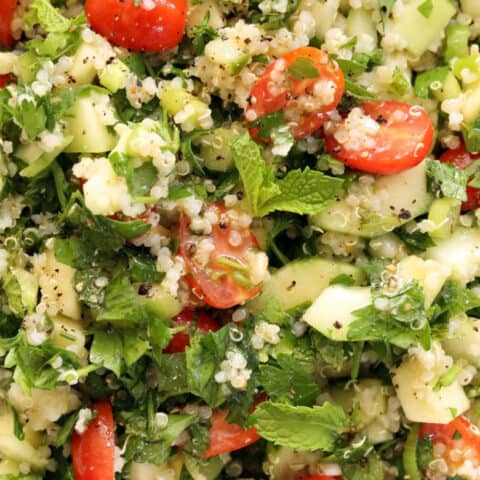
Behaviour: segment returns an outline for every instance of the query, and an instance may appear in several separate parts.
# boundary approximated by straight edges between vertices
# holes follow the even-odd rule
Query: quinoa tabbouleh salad
[[[480,480],[480,11],[479,0],[0,0],[0,480],[268,480]]]

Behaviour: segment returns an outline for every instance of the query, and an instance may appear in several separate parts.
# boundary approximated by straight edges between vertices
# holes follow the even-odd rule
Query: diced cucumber
[[[209,459],[202,462],[198,462],[194,457],[187,455],[189,456],[185,456],[185,462],[184,464],[188,472],[193,480],[216,480],[220,474],[225,465],[219,456],[209,458]]]
[[[340,5],[340,0],[326,0],[322,2],[317,1],[312,4],[310,12],[313,16],[315,20],[316,26],[316,36],[319,40],[323,40],[327,31],[332,27],[338,14],[338,9]]]
[[[211,171],[220,172],[225,172],[231,170],[234,166],[234,161],[229,147],[232,141],[244,132],[244,128],[240,125],[236,123],[227,128],[223,127],[215,129],[209,134],[202,137],[199,142],[200,146],[200,156],[203,160],[206,168]]]
[[[294,261],[274,272],[269,280],[265,282],[262,292],[248,304],[248,309],[255,313],[261,312],[271,299],[276,299],[284,310],[288,310],[300,305],[313,302],[318,296],[329,284],[331,280],[342,274],[349,275],[357,285],[363,281],[363,276],[358,268],[348,264],[332,261],[317,257]]]
[[[200,2],[190,0],[188,3],[188,8],[187,29],[188,31],[201,24],[207,15],[209,16],[208,25],[217,30],[223,27],[224,25],[223,15],[221,9],[215,0],[203,0]]]
[[[183,88],[175,86],[168,82],[163,84],[160,90],[159,95],[161,106],[167,111],[169,115],[174,116],[181,112],[185,112],[185,118],[175,123],[180,123],[185,131],[191,131],[197,129],[204,129],[212,127],[205,124],[205,120],[210,114],[210,110],[207,104],[203,102]]]
[[[359,427],[367,436],[368,441],[372,444],[382,443],[392,439],[394,434],[385,427],[384,417],[388,411],[388,398],[394,394],[393,388],[383,384],[380,380],[376,379],[364,378],[355,383],[349,382],[346,384],[332,387],[329,392],[334,401],[344,408],[345,412],[353,412],[355,408],[361,423]]]
[[[38,281],[34,274],[23,269],[19,268],[11,268],[4,278],[3,288],[7,296],[9,307],[15,314],[22,316],[26,313],[32,313],[37,305],[38,295]]]
[[[455,58],[451,63],[452,70],[455,75],[459,80],[463,82],[464,87],[469,87],[475,82],[479,83],[480,79],[480,68],[479,63],[480,59],[478,54],[474,54],[466,56],[459,58]]]
[[[477,0],[460,0],[462,11],[473,18],[480,18],[480,2]]]
[[[372,14],[363,8],[357,9],[351,9],[348,15],[346,23],[346,32],[348,36],[353,37],[358,37],[362,35],[367,35],[374,39],[377,39],[377,35],[376,24],[373,19]]]
[[[303,320],[315,329],[330,339],[336,341],[346,341],[348,337],[348,330],[349,326],[355,319],[353,312],[372,304],[372,299],[370,287],[357,287],[338,285],[333,285],[324,289],[312,305],[303,315]]]
[[[365,237],[376,237],[391,231],[414,218],[427,212],[432,201],[432,197],[427,188],[427,179],[424,161],[418,166],[395,175],[376,177],[372,193],[378,197],[379,204],[370,210],[353,205],[342,199],[311,218],[311,225],[327,231],[333,231]]]
[[[426,0],[413,0],[405,5],[400,15],[388,23],[388,29],[391,28],[406,41],[408,50],[416,56],[420,56],[433,44],[440,39],[442,32],[448,24],[450,20],[456,13],[456,9],[449,0],[435,0],[432,4],[432,8],[431,12],[427,17],[420,13],[419,8]]]
[[[457,223],[460,216],[461,202],[455,199],[447,198],[439,198],[434,200],[430,208],[428,216],[428,220],[436,226],[433,230],[429,231],[429,235],[434,239],[442,239],[451,235]]]
[[[446,45],[444,57],[447,62],[456,57],[458,58],[468,56],[469,54],[469,27],[465,25],[455,24],[447,26],[446,35]]]
[[[416,280],[423,290],[425,299],[425,308],[430,307],[436,297],[451,273],[450,268],[439,263],[433,260],[425,260],[415,255],[411,255],[401,260],[397,266],[397,277],[405,283]]]
[[[171,480],[179,480],[181,476],[183,464],[183,459],[181,455],[175,455],[177,456],[170,457],[169,460],[162,465],[157,465],[146,463],[142,463],[132,462],[129,472],[129,480],[157,480],[166,477]]]
[[[264,466],[265,472],[270,480],[297,480],[299,477],[299,473],[318,470],[318,465],[321,461],[321,454],[318,452],[301,452],[288,447],[276,447],[270,441],[267,445],[267,457]]]
[[[450,320],[449,326],[454,338],[444,340],[442,343],[446,353],[454,358],[454,360],[463,360],[480,369],[480,320],[475,318],[459,317]]]
[[[17,438],[14,433],[14,421],[12,415],[5,405],[3,408],[3,412],[0,418],[0,456],[5,459],[11,460],[20,464],[26,464],[31,466],[33,470],[44,470],[48,464],[48,459],[40,454],[38,449],[34,448],[27,440],[22,441]]]
[[[467,88],[464,92],[464,99],[462,103],[462,113],[464,117],[464,121],[468,123],[475,121],[480,114],[480,81]]]
[[[85,348],[85,341],[86,339],[82,324],[77,320],[70,319],[66,317],[57,315],[57,316],[51,318],[53,325],[53,331],[50,340],[53,345],[66,349],[76,354],[81,360],[86,360],[88,356],[88,352]]]
[[[36,55],[32,52],[29,51],[24,53],[18,57],[17,63],[16,68],[17,66],[17,73],[19,78],[25,83],[29,83],[33,81],[34,77],[34,68],[33,66],[37,59]]]
[[[244,53],[234,40],[229,39],[225,40],[219,38],[209,42],[205,48],[205,56],[214,63],[222,66],[229,75],[237,75],[249,61],[251,57],[248,54]]]
[[[57,157],[59,155],[73,142],[73,136],[69,135],[66,135],[62,143],[50,152],[44,152],[37,144],[24,145],[20,146],[15,155],[19,158],[29,163],[29,165],[20,171],[20,175],[27,178],[34,177],[49,167]],[[36,158],[35,155],[39,153],[41,154]],[[32,160],[34,161],[27,161]]]
[[[74,80],[76,84],[92,84],[97,74],[95,66],[95,59],[97,55],[96,48],[90,44],[82,43],[72,58],[73,62],[67,74]]]
[[[436,89],[432,89],[434,95],[437,100],[442,101],[458,97],[462,92],[461,86],[460,85],[454,74],[450,71],[445,78],[443,83],[440,88]]]
[[[102,121],[95,107],[96,104],[104,103],[102,98],[103,94],[91,90],[88,94],[80,97],[69,111],[64,120],[66,125],[65,130],[66,133],[73,136],[73,140],[64,151],[70,153],[103,153],[112,150],[116,144],[117,138]]]
[[[392,381],[397,393],[397,395],[407,419],[413,422],[422,422],[445,424],[450,422],[457,416],[469,409],[470,403],[459,381],[454,381],[451,385],[440,388],[436,388],[437,383],[443,374],[447,372],[449,367],[446,356],[439,343],[433,343],[427,362],[423,357],[423,349],[417,348],[415,354],[406,355],[399,367],[391,370]],[[432,357],[436,363],[430,365]]]
[[[178,300],[167,293],[159,284],[155,284],[149,291],[148,295],[141,297],[141,301],[145,302],[157,312],[160,317],[170,319],[181,311],[181,305]]]
[[[125,88],[128,74],[129,74],[129,69],[124,63],[117,59],[115,59],[112,63],[108,64],[103,71],[99,74],[99,83],[113,93],[115,93],[119,90]]]
[[[423,254],[424,258],[435,260],[441,264],[450,267],[453,279],[465,284],[470,282],[480,275],[480,229],[476,228],[466,228],[458,227],[449,238],[436,240],[436,246],[430,248]]]

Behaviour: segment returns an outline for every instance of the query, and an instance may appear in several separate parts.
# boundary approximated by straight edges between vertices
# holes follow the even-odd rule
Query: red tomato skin
[[[14,19],[17,5],[17,0],[0,0],[0,46],[9,48],[13,46],[14,40],[12,33],[12,23]]]
[[[398,173],[416,166],[427,156],[432,146],[434,135],[434,130],[431,120],[423,108],[399,102],[391,101],[380,102],[372,101],[360,105],[364,112],[379,123],[380,128],[375,137],[376,143],[375,147],[359,151],[346,150],[332,135],[325,135],[325,147],[328,152],[351,168],[357,170],[368,173],[386,175]],[[396,112],[408,116],[399,120],[393,118]]]
[[[188,327],[185,330],[175,333],[168,346],[164,349],[164,353],[181,353],[185,351],[186,347],[190,346],[190,336],[188,332]],[[205,334],[211,331],[216,331],[220,328],[217,322],[201,309],[198,315],[198,319],[196,325],[197,330],[198,330]],[[195,310],[191,308],[186,308],[172,319],[175,327],[186,325],[187,326],[193,323],[195,319]]]
[[[184,259],[187,272],[185,279],[190,286],[194,295],[208,305],[218,309],[227,309],[242,304],[259,293],[261,289],[261,284],[250,288],[241,286],[226,275],[216,280],[212,279],[210,274],[203,268],[201,268],[194,263],[189,252],[188,240],[192,235],[189,228],[189,221],[187,215],[181,214],[179,228],[179,254]],[[211,236],[215,247],[209,267],[218,270],[222,270],[214,260],[220,256],[225,255],[231,258],[242,259],[247,248],[258,248],[258,243],[250,229],[242,229],[243,244],[238,247],[233,247],[228,244],[228,237],[231,227],[222,228],[218,225],[213,225]],[[207,208],[214,209],[220,214],[226,212],[225,207],[215,204],[209,204]]]
[[[187,0],[155,0],[156,6],[149,10],[143,6],[143,0],[141,6],[135,6],[134,0],[86,0],[85,9],[88,21],[94,30],[106,38],[113,44],[136,51],[158,52],[173,48],[179,44],[183,37],[185,30],[187,7]]]
[[[440,161],[446,163],[450,163],[463,170],[480,157],[480,154],[472,154],[468,152],[464,144],[456,149],[445,151],[440,157]],[[463,212],[475,209],[480,205],[480,189],[468,186],[467,187],[467,200],[463,202],[461,208]]]
[[[471,460],[479,466],[480,462],[480,430],[475,426],[464,416],[459,416],[451,422],[447,424],[423,424],[420,429],[418,438],[429,437],[434,445],[440,443],[444,444],[446,448],[445,456],[443,457],[450,469],[454,470],[464,462],[464,458],[460,456],[454,459],[448,454],[453,450],[466,451],[473,450],[476,455],[472,457],[470,455]],[[459,438],[454,438],[458,432]]]
[[[317,81],[321,78],[332,80],[337,86],[333,101],[318,111],[306,115],[298,125],[292,128],[292,132],[295,139],[301,139],[318,130],[328,117],[328,112],[334,110],[340,101],[344,91],[344,76],[338,65],[330,60],[326,52],[313,47],[303,47],[289,52],[270,64],[262,76],[254,85],[249,97],[256,100],[247,107],[246,112],[247,118],[250,111],[255,113],[258,118],[286,108],[291,100],[289,96],[297,97],[303,93]],[[284,61],[287,68],[299,58],[309,58],[320,73],[318,78],[301,80],[289,79],[291,87],[283,90],[279,95],[272,95],[268,86],[271,81],[271,75],[280,61]],[[271,139],[265,139],[259,136],[258,128],[250,127],[249,131],[251,136],[258,142],[269,143]]]
[[[244,430],[240,425],[236,424],[228,423],[226,419],[228,414],[226,411],[215,410],[210,420],[211,424],[209,435],[210,443],[208,448],[203,455],[204,458],[210,458],[225,453],[235,451],[253,444],[261,438],[254,427]]]
[[[102,401],[92,405],[91,409],[97,412],[96,416],[89,424],[86,431],[81,435],[76,432],[73,433],[72,440],[72,456],[74,475],[75,480],[114,480],[115,475],[114,468],[115,426],[112,411],[112,407],[108,401]]]

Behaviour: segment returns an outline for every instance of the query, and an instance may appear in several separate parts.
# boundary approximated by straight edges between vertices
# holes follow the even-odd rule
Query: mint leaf
[[[292,402],[297,405],[312,405],[320,392],[319,388],[313,376],[313,369],[311,365],[301,361],[290,355],[282,354],[277,357],[278,366],[268,364],[259,366],[259,381],[263,386],[270,399],[274,401],[287,401]]]
[[[113,372],[119,378],[123,370],[123,347],[121,335],[117,332],[111,332],[99,331],[95,333],[90,350],[90,362],[102,366]]]
[[[299,81],[306,79],[319,77],[319,72],[310,58],[300,56],[289,66],[287,70],[290,78]]]
[[[266,164],[262,157],[260,148],[248,135],[244,135],[233,142],[231,146],[232,154],[236,167],[239,172],[251,210],[254,215],[264,216],[276,210],[286,211],[299,214],[316,214],[321,210],[342,191],[343,185],[342,179],[327,176],[320,172],[308,169],[302,170],[292,170],[284,178],[279,180],[275,179],[275,172],[273,167]]]
[[[280,194],[273,197],[260,206],[259,213],[262,217],[270,212],[278,210],[301,214],[308,214],[313,215],[319,212],[328,205],[328,203],[341,193],[343,186],[343,180],[339,178],[330,177],[320,172],[311,170],[308,167],[304,170],[293,170],[288,173],[284,179],[278,180],[276,184],[280,190]]]
[[[429,182],[429,190],[436,195],[455,199],[461,201],[466,201],[467,199],[466,188],[469,177],[468,172],[460,169],[449,163],[443,163],[437,160],[427,160],[427,174]]]
[[[332,452],[340,435],[348,431],[350,426],[350,420],[342,408],[327,402],[321,406],[315,406],[311,408],[302,406],[295,406],[267,401],[260,404],[255,411],[250,420],[261,436],[277,445],[284,446],[304,451],[322,450],[328,452]]]
[[[231,148],[236,167],[240,175],[248,202],[253,213],[257,212],[261,193],[263,189],[262,197],[274,196],[275,194],[280,193],[280,189],[274,185],[274,176],[272,167],[267,165],[263,159],[258,145],[247,134],[240,137],[232,143]]]
[[[423,15],[425,18],[429,18],[433,10],[433,1],[431,0],[426,0],[421,4],[419,5],[417,9],[419,13]]]
[[[30,11],[34,11],[36,14],[36,19],[41,26],[49,33],[63,33],[68,31],[71,25],[71,21],[62,15],[60,10],[52,6],[48,0],[33,0],[29,6]],[[29,18],[29,22],[31,23],[33,19]]]

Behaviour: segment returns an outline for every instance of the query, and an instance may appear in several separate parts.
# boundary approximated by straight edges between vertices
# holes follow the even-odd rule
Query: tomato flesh
[[[9,48],[13,46],[14,40],[12,32],[12,23],[14,19],[17,5],[17,0],[0,0],[0,46]]]
[[[480,154],[472,154],[467,151],[466,147],[462,144],[461,146],[455,149],[447,151],[440,156],[440,161],[446,163],[451,163],[461,169],[465,169],[469,166],[476,160],[480,158]],[[480,189],[468,186],[467,187],[467,200],[463,202],[461,207],[462,211],[469,211],[477,208],[480,204]]]
[[[85,9],[88,21],[94,30],[109,40],[112,44],[138,51],[144,51],[156,52],[170,49],[178,45],[183,37],[185,29],[187,6],[186,0],[158,0],[148,1],[142,0],[139,5],[135,5],[135,0],[86,0]]]
[[[459,416],[448,424],[423,424],[420,429],[419,434],[419,438],[429,437],[434,445],[434,454],[436,458],[442,458],[448,466],[449,474],[455,475],[457,470],[468,458],[476,469],[480,467],[480,430],[475,426],[464,416]],[[456,454],[450,454],[454,449]]]
[[[216,331],[220,328],[217,322],[204,311],[202,309],[198,314],[198,319],[196,320],[196,311],[191,308],[187,308],[173,318],[173,323],[175,327],[185,326],[188,327],[192,325],[196,321],[196,329],[205,334],[211,331]],[[190,335],[187,327],[185,330],[175,333],[169,344],[164,350],[165,353],[181,353],[185,351],[186,347],[190,346]]]
[[[251,135],[256,141],[269,142],[271,138],[264,138],[260,135],[259,128],[251,125],[263,116],[282,111],[295,139],[301,139],[318,130],[328,117],[328,112],[334,110],[340,101],[344,90],[344,78],[341,70],[336,63],[332,62],[326,52],[313,47],[303,47],[287,53],[273,62],[255,84],[251,91],[249,104],[244,115],[251,126],[249,130]],[[300,66],[299,73],[290,73],[295,64]],[[303,66],[309,77],[302,78],[302,60]],[[316,70],[319,76],[314,76]]]
[[[338,123],[333,122],[326,130],[325,141],[325,147],[328,152],[351,168],[368,173],[385,175],[398,173],[411,168],[418,164],[426,157],[430,150],[433,142],[434,130],[431,120],[425,110],[421,107],[393,101],[378,102],[372,101],[361,105],[360,110],[356,109]]]
[[[340,480],[340,477],[335,477],[323,475],[314,475],[312,476],[308,476],[302,477],[299,479],[297,480]]]
[[[204,458],[208,458],[238,450],[252,444],[261,438],[254,427],[245,430],[239,425],[226,422],[228,413],[225,411],[215,410],[210,420],[211,424],[209,435],[209,447],[203,455]]]
[[[114,468],[115,426],[112,412],[112,408],[109,402],[104,401],[93,404],[91,409],[96,412],[96,416],[88,425],[86,431],[82,434],[74,432],[72,438],[72,456],[74,475],[75,480],[113,480],[115,475]]]
[[[7,85],[12,82],[13,78],[12,76],[7,74],[8,75],[0,75],[0,89],[5,87]]]
[[[247,277],[249,267],[248,256],[258,250],[258,244],[250,228],[240,227],[228,219],[228,212],[224,207],[216,204],[208,204],[207,211],[216,213],[220,221],[212,226],[212,234],[208,237],[212,240],[214,247],[205,265],[200,265],[196,260],[196,253],[199,240],[198,236],[192,234],[189,227],[189,219],[185,214],[181,214],[179,229],[179,254],[183,257],[187,274],[185,278],[192,289],[192,293],[207,304],[218,309],[226,309],[243,303],[258,294],[261,289],[261,284],[255,285],[250,284]],[[231,246],[230,237],[235,234],[239,240],[239,245]]]

